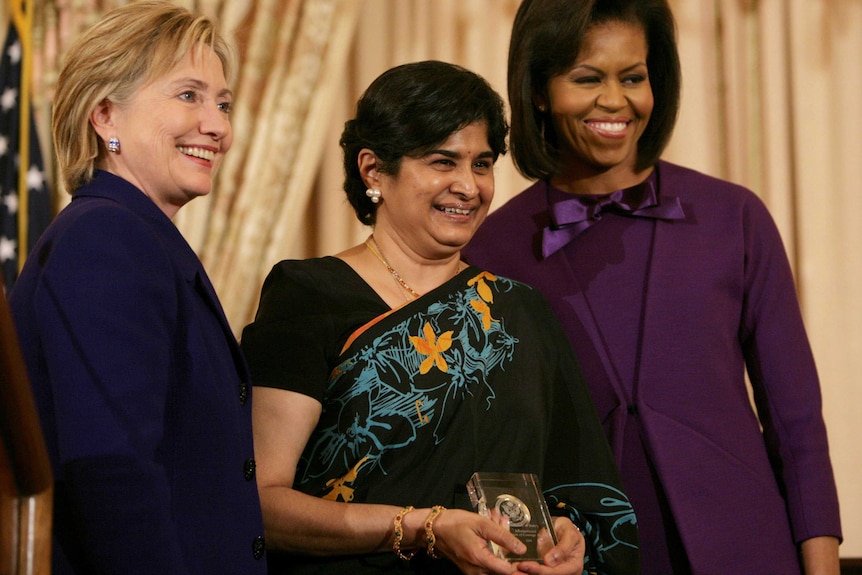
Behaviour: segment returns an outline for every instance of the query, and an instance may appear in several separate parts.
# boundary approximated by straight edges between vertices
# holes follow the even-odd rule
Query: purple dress
[[[617,205],[595,206],[603,197],[578,198],[538,182],[490,215],[464,253],[467,261],[540,288],[563,324],[578,357],[618,463],[625,487],[638,518],[644,575],[730,573],[791,574],[800,572],[795,543],[820,535],[840,536],[837,499],[822,417],[818,379],[798,307],[792,275],[776,227],[761,201],[747,189],[660,161],[654,174],[643,185],[613,195]],[[747,366],[758,411],[752,410],[745,382]],[[575,212],[574,223],[562,223]]]

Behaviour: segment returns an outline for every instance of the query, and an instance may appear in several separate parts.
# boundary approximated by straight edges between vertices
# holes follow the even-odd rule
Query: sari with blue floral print
[[[388,309],[345,263],[332,257],[302,262],[284,262],[276,267],[265,285],[258,317],[243,335],[243,347],[248,354],[256,384],[297,390],[320,398],[323,410],[298,466],[294,488],[333,501],[423,506],[438,505],[471,509],[464,485],[475,471],[536,473],[539,477],[553,514],[571,517],[587,539],[587,573],[636,574],[638,555],[634,512],[622,490],[609,448],[567,339],[541,294],[529,287],[471,266],[438,288],[397,309]],[[292,557],[291,573],[302,565],[365,572],[392,570],[399,561],[393,554],[379,560],[350,558],[355,564],[329,559]],[[328,366],[328,374],[312,392],[290,365],[302,364],[317,338]],[[419,557],[399,567],[424,572],[447,572],[453,565]],[[352,311],[340,322],[333,301]],[[332,314],[322,314],[313,302],[330,307]],[[340,338],[337,348],[323,341]],[[324,329],[297,329],[316,324]]]

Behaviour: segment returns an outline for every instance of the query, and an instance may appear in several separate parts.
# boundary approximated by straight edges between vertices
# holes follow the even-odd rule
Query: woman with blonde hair
[[[38,241],[9,297],[55,474],[53,574],[164,574],[265,573],[264,542],[253,455],[248,371],[215,293],[198,258],[170,220],[190,199],[210,193],[214,174],[232,142],[229,83],[231,55],[214,22],[166,2],[136,2],[108,13],[72,46],[58,80],[53,119],[54,140],[63,184],[73,198]]]

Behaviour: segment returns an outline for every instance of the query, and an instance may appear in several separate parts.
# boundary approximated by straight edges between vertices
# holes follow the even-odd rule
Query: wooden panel
[[[46,575],[50,573],[53,478],[26,370],[22,360],[18,341],[5,296],[0,295],[0,573],[22,575]]]
[[[14,573],[17,562],[17,539],[19,522],[17,515],[17,488],[5,448],[4,442],[0,440],[0,574],[9,574]]]

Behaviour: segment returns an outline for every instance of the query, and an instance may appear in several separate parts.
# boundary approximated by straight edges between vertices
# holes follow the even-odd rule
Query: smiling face
[[[476,122],[468,125],[452,134],[440,145],[418,158],[403,157],[397,176],[379,174],[379,181],[382,199],[378,209],[375,230],[397,238],[404,249],[422,258],[432,260],[451,256],[459,251],[471,238],[487,214],[494,192],[494,155],[488,141],[487,128],[484,122]]]
[[[593,26],[584,37],[583,44],[572,67],[563,73],[550,79],[547,88],[547,101],[537,97],[537,104],[549,108],[560,152],[561,167],[559,178],[565,180],[569,171],[590,174],[607,172],[634,173],[637,156],[637,144],[646,127],[653,109],[654,102],[647,69],[647,44],[643,29],[636,25],[620,22],[609,22]]]
[[[139,188],[171,218],[181,206],[195,197],[205,195],[211,191],[214,174],[233,140],[229,116],[232,95],[227,86],[221,62],[212,50],[205,48],[199,52],[191,52],[170,71],[138,89],[129,101],[121,105],[106,100],[91,114],[91,121],[102,139],[118,138],[121,146],[119,153],[109,153],[100,159],[98,166],[125,179]]]

